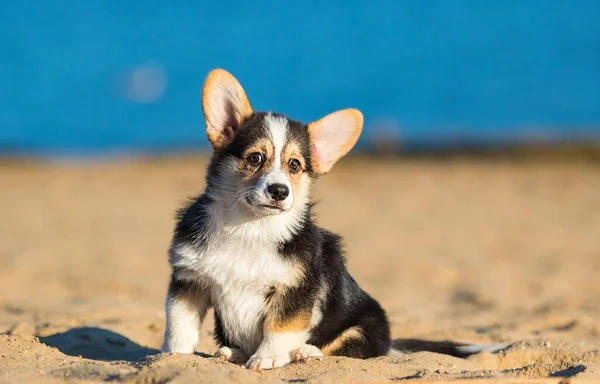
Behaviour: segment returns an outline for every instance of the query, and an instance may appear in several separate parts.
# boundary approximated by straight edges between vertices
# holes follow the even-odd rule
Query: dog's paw
[[[231,363],[240,365],[245,363],[248,359],[248,358],[241,349],[236,348],[232,348],[224,346],[215,352],[214,357],[215,357],[223,361],[226,361]]]
[[[291,360],[294,362],[305,362],[312,359],[320,360],[324,356],[320,349],[312,345],[306,344],[291,352]]]
[[[282,367],[289,364],[291,361],[289,354],[287,355],[281,355],[269,356],[255,355],[251,357],[248,361],[245,366],[247,369],[256,370],[264,370]]]

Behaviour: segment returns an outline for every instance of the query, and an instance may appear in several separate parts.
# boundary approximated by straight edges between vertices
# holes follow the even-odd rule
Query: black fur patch
[[[169,286],[169,296],[175,299],[187,297],[191,297],[202,288],[194,282],[186,279],[185,280],[184,275],[194,273],[185,269],[186,268],[175,267],[173,269]]]
[[[218,346],[227,346],[231,348],[242,348],[239,345],[228,338],[226,333],[223,328],[221,319],[218,311],[215,311],[214,316],[214,333],[213,337]]]
[[[178,212],[176,217],[177,221],[174,233],[173,243],[181,244],[182,243],[188,243],[192,244],[197,248],[202,248],[207,242],[205,229],[208,218],[208,207],[212,200],[207,195],[201,195],[190,204]]]

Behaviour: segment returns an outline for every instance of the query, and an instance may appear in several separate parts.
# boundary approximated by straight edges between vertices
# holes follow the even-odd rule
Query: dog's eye
[[[291,171],[294,173],[298,172],[299,171],[301,166],[299,161],[296,159],[291,159],[289,162],[289,166]]]
[[[263,157],[262,154],[261,154],[257,152],[253,152],[255,153],[251,153],[248,157],[248,161],[253,164],[255,165],[259,165],[262,161]]]

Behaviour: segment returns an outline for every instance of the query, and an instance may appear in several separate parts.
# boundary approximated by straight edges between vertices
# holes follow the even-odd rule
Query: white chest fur
[[[194,272],[194,279],[202,286],[206,288],[210,296],[212,305],[219,314],[224,332],[231,341],[244,349],[246,353],[251,354],[258,348],[263,336],[262,323],[266,308],[266,294],[273,285],[293,285],[297,280],[297,268],[279,254],[275,245],[262,243],[255,240],[247,241],[233,237],[223,235],[212,237],[206,249],[200,252],[189,246],[183,246],[176,249],[177,259],[173,265],[183,267]]]

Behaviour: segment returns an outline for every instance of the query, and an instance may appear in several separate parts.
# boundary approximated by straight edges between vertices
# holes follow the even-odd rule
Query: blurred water
[[[73,152],[127,150],[164,150],[207,145],[199,102],[200,88],[208,70],[220,66],[232,72],[243,84],[255,109],[275,110],[308,122],[338,108],[355,107],[365,112],[367,133],[362,142],[379,126],[398,131],[407,141],[424,140],[440,141],[456,135],[491,141],[527,134],[576,136],[600,133],[600,2],[593,0],[541,0],[467,1],[429,0],[364,2],[356,0],[273,2],[268,6],[242,0],[220,1],[78,1],[14,2],[0,0],[0,151]]]

